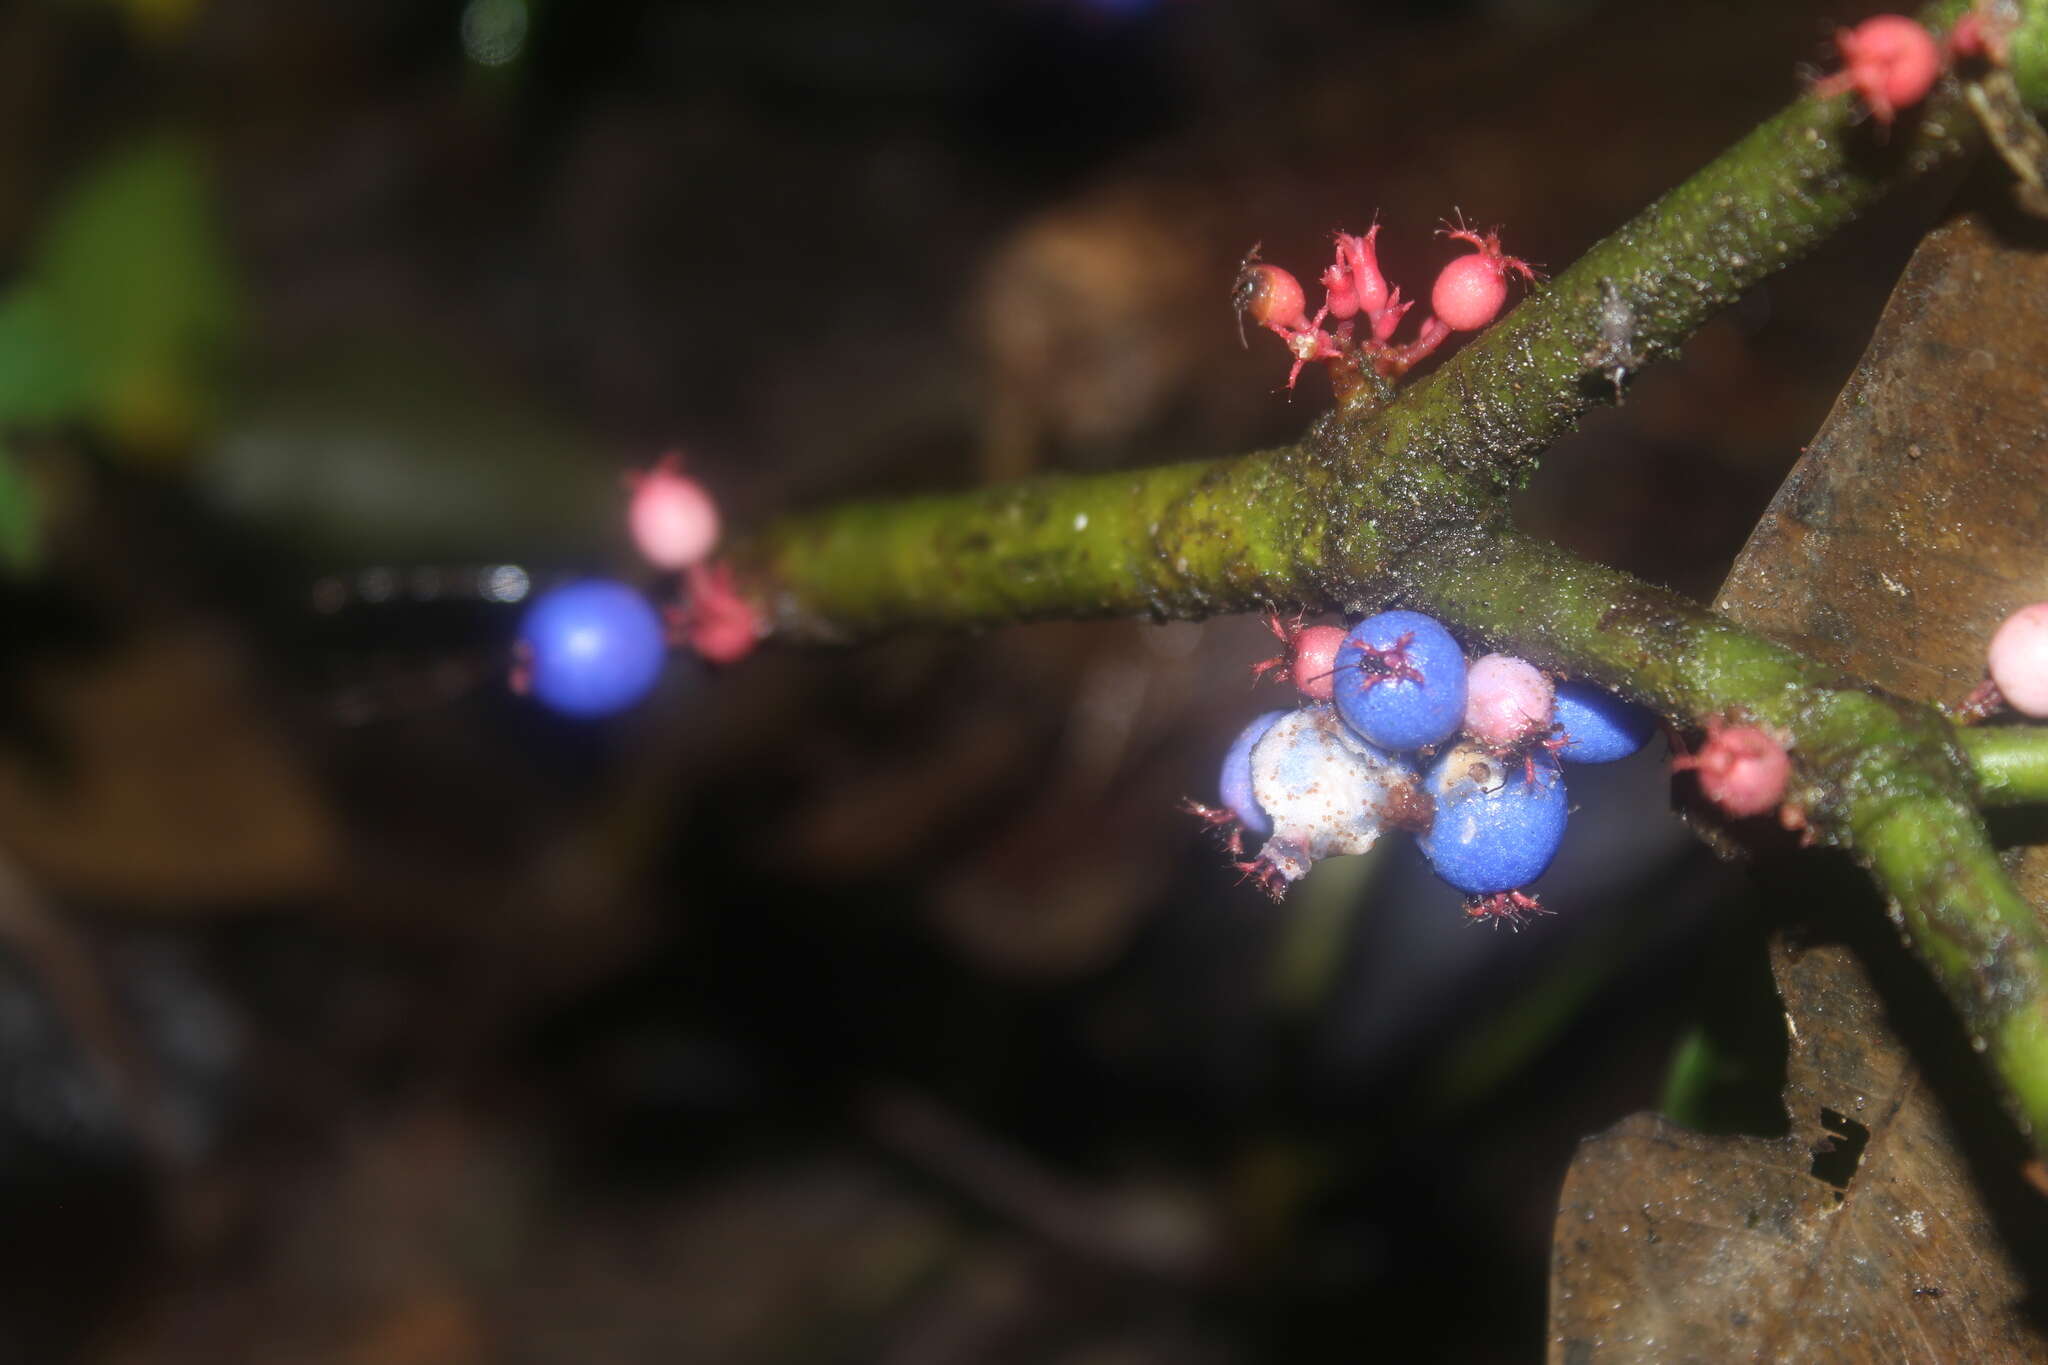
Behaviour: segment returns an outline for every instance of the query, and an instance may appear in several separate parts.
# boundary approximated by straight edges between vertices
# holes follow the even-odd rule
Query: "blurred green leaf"
[[[197,490],[220,510],[289,541],[314,558],[330,562],[445,562],[461,558],[591,560],[626,553],[619,472],[628,460],[587,433],[550,415],[526,392],[494,380],[468,361],[413,338],[394,335],[343,339],[300,355],[272,357],[242,385],[234,413],[199,459]]]
[[[1269,981],[1271,1003],[1284,1012],[1298,1014],[1314,1010],[1327,1000],[1341,966],[1345,943],[1355,916],[1367,903],[1391,842],[1383,842],[1363,856],[1327,860],[1317,868],[1317,877],[1303,883],[1294,895],[1284,934],[1274,956]]]
[[[1787,1128],[1782,1093],[1785,1082],[1787,1047],[1784,1006],[1771,975],[1766,938],[1752,902],[1730,900],[1713,916],[1720,929],[1700,978],[1705,984],[1691,1024],[1675,1045],[1658,1107],[1664,1117],[1695,1132],[1782,1137]]]
[[[86,366],[73,347],[48,291],[33,281],[25,281],[0,300],[0,420],[12,425],[45,425],[82,415],[87,407],[89,389]]]
[[[215,222],[203,156],[186,138],[158,137],[111,152],[60,197],[43,224],[19,283],[0,300],[0,423],[36,425],[82,420],[103,429],[125,453],[156,459],[182,452],[219,413],[224,360],[236,333],[240,310],[236,283]]]
[[[0,440],[0,572],[19,574],[32,570],[38,562],[42,545],[41,526],[42,499],[39,492],[25,475],[16,453],[10,444]]]

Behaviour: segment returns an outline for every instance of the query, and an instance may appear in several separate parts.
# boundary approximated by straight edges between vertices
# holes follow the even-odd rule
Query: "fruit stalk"
[[[2048,801],[2048,728],[2030,725],[1959,728],[1956,738],[1976,777],[1978,801],[1986,807]]]

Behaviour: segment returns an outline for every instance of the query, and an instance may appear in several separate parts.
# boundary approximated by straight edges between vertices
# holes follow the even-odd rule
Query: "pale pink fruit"
[[[1766,731],[1754,725],[1731,726],[1709,720],[1707,740],[1697,754],[1673,759],[1673,771],[1695,770],[1702,793],[1729,815],[1739,818],[1761,815],[1777,807],[1783,799],[1792,767],[1784,746]]]
[[[1908,17],[1887,13],[1867,19],[1852,29],[1839,30],[1836,39],[1845,69],[1814,84],[1818,94],[1831,95],[1854,89],[1879,124],[1889,126],[1898,111],[1915,105],[1925,98],[1939,75],[1942,64],[1941,47],[1927,29]]]
[[[1501,654],[1488,654],[1474,661],[1468,671],[1464,730],[1468,737],[1501,750],[1548,733],[1553,725],[1554,688],[1550,679],[1526,660]]]
[[[662,570],[680,570],[704,561],[715,548],[722,524],[716,504],[701,483],[681,473],[681,459],[672,453],[635,478],[628,514],[629,529],[636,546],[648,561]]]
[[[1344,628],[1320,624],[1301,629],[1293,636],[1288,671],[1299,693],[1313,700],[1328,701],[1332,698],[1336,654],[1345,637]]]
[[[1536,271],[1526,262],[1502,253],[1497,231],[1490,231],[1483,236],[1461,227],[1443,234],[1474,246],[1474,252],[1451,262],[1439,275],[1433,287],[1431,303],[1436,317],[1452,331],[1472,331],[1485,327],[1497,317],[1507,298],[1509,271],[1517,272],[1526,281],[1534,282]]]
[[[2048,601],[2023,607],[2009,616],[1993,635],[1986,653],[1991,679],[2008,705],[2025,715],[2036,718],[2048,718]]]

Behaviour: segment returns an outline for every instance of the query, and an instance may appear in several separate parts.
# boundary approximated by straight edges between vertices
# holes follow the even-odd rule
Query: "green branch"
[[[1149,614],[1162,618],[1190,618],[1249,609],[1268,602],[1318,601],[1333,562],[1362,577],[1383,577],[1423,525],[1445,516],[1469,516],[1477,490],[1465,476],[1437,466],[1360,468],[1326,421],[1301,445],[1232,460],[1183,464],[1135,472],[1045,479],[962,494],[850,505],[774,524],[733,552],[743,580],[766,605],[778,636],[802,641],[837,640],[918,626],[961,627],[1053,617]]]
[[[2000,869],[1973,805],[1976,795],[2040,780],[1924,708],[1884,695],[1681,598],[1517,534],[1507,523],[1505,497],[1545,448],[1612,392],[1601,376],[1602,314],[1611,281],[1634,318],[1630,348],[1643,363],[1665,355],[1741,292],[1808,251],[1893,189],[1959,159],[1978,133],[1951,81],[1884,140],[1856,122],[1850,98],[1801,98],[1590,252],[1428,378],[1366,415],[1324,418],[1300,445],[1240,458],[1105,475],[1045,478],[1006,488],[841,507],[773,523],[733,551],[742,582],[785,640],[841,640],[910,627],[967,627],[1045,618],[1139,613],[1190,618],[1279,604],[1364,611],[1398,600],[1432,610],[1478,639],[1610,685],[1681,722],[1740,715],[1785,735],[1798,769],[1789,799],[1818,837],[1850,849],[1871,868],[1902,926],[1988,1057],[2023,1121],[2048,1138],[2048,938]],[[2017,87],[2048,89],[2048,42],[2039,5],[2014,43]]]
[[[2048,1140],[2048,937],[1988,844],[1973,801],[1982,771],[1973,772],[1955,730],[1938,711],[1875,692],[1850,677],[1745,630],[1703,606],[1519,534],[1468,534],[1441,546],[1427,576],[1413,577],[1404,598],[1460,624],[1469,633],[1552,667],[1617,683],[1637,699],[1676,719],[1729,716],[1762,723],[1786,737],[1797,768],[1786,802],[1802,810],[1816,836],[1852,850],[1873,872],[1899,923],[1976,1040],[1980,1040],[2023,1121]]]
[[[1881,140],[1847,97],[1799,99],[1600,244],[1395,402],[1357,421],[1325,420],[1301,446],[1229,460],[1102,475],[1047,478],[999,489],[839,508],[776,522],[736,548],[734,560],[780,636],[795,641],[843,640],[905,627],[967,627],[1039,618],[1142,613],[1183,619],[1286,603],[1366,605],[1384,594],[1373,586],[1432,529],[1499,515],[1484,492],[1513,484],[1589,408],[1612,400],[1599,363],[1604,280],[1617,287],[1635,322],[1631,345],[1643,364],[1664,356],[1745,290],[1803,255],[1895,188],[1959,159],[1977,132],[1962,99],[1949,84]],[[2014,44],[2021,86],[2048,69],[2048,22],[2033,14]]]
[[[2021,725],[1964,727],[1957,730],[1957,741],[1975,773],[1979,802],[1989,807],[2048,801],[2048,727]]]
[[[1768,276],[1799,259],[1901,184],[1955,161],[1978,140],[1974,120],[1957,92],[1943,89],[1887,140],[1878,140],[1850,97],[1798,99],[1594,248],[1434,374],[1411,387],[1390,415],[1380,438],[1413,454],[1453,464],[1483,464],[1516,479],[1528,473],[1541,451],[1571,430],[1587,407],[1607,401],[1612,391],[1586,358],[1600,347],[1604,281],[1612,281],[1634,318],[1631,348],[1643,364],[1672,354],[1702,323]],[[1924,19],[1959,7],[1934,5]]]

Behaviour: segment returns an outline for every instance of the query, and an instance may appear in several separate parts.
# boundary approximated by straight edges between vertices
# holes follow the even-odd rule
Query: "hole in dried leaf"
[[[1812,1175],[1843,1190],[1847,1188],[1856,1171],[1871,1134],[1866,1125],[1824,1107],[1821,1111],[1821,1124],[1836,1136],[1824,1139],[1816,1148],[1810,1170]]]

